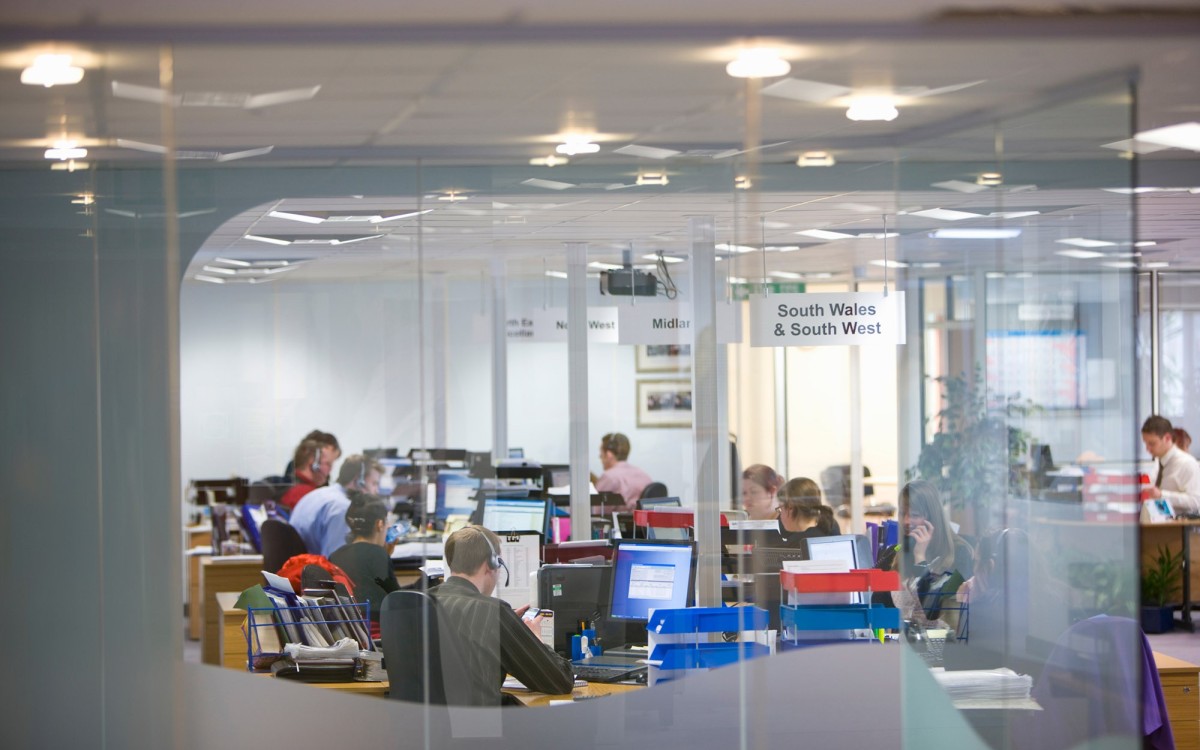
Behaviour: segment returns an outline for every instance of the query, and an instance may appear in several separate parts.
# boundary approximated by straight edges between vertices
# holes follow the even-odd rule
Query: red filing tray
[[[900,580],[898,571],[885,571],[873,569],[859,569],[843,573],[796,573],[784,571],[780,572],[780,583],[785,590],[797,593],[830,593],[876,591],[895,591],[900,589]]]
[[[664,528],[690,528],[694,526],[694,513],[689,510],[678,512],[671,512],[640,510],[634,510],[634,525],[641,527]],[[720,526],[729,527],[728,519],[721,513],[720,520]]]

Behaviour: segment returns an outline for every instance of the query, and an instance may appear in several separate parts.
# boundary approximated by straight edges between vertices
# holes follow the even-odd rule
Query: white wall
[[[282,472],[299,438],[315,427],[335,433],[347,455],[373,446],[413,447],[433,439],[433,355],[425,356],[426,377],[422,394],[417,296],[413,284],[356,282],[327,284],[239,286],[186,283],[181,300],[181,385],[182,479],[239,476],[255,479]],[[640,429],[636,428],[634,347],[595,343],[589,350],[589,434],[591,471],[601,473],[597,452],[601,435],[612,430],[626,433],[632,442],[631,460],[688,502],[694,501],[691,432],[686,429]],[[447,447],[490,450],[492,395],[489,302],[480,303],[479,282],[448,284],[445,339],[425,342],[427,353],[442,348],[445,353]],[[566,344],[515,342],[508,347],[509,446],[523,448],[527,457],[547,463],[568,462]],[[541,302],[540,290],[525,295],[517,288],[509,309]]]

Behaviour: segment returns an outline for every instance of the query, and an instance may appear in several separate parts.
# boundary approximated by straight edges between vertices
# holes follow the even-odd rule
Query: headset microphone
[[[487,544],[490,554],[487,564],[491,570],[496,570],[502,567],[504,568],[506,576],[504,584],[505,588],[509,585],[510,577],[510,571],[485,532],[479,531]]]

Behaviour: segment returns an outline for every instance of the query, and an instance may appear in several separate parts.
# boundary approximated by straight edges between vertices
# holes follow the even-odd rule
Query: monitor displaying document
[[[695,545],[691,542],[622,539],[617,541],[613,557],[613,571],[609,615],[612,619],[646,621],[652,609],[687,607],[692,600],[695,554]]]

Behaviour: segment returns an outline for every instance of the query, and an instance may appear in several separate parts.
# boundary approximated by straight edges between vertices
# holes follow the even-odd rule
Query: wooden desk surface
[[[1157,652],[1153,652],[1153,656],[1157,667],[1157,671],[1161,674],[1200,673],[1200,666],[1168,655]]]
[[[582,687],[575,688],[570,694],[552,695],[527,691],[513,690],[503,691],[518,699],[524,705],[534,707],[550,705],[550,701],[569,700],[574,700],[578,698],[592,698],[644,689],[644,685],[589,683]]]

